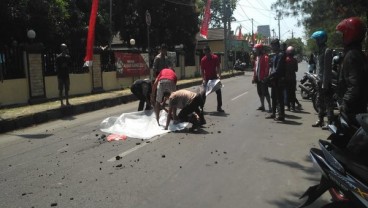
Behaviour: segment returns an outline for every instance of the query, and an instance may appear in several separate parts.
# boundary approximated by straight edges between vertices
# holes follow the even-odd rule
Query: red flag
[[[88,30],[87,42],[86,51],[86,55],[84,59],[85,63],[84,62],[84,66],[88,66],[86,67],[92,66],[93,56],[93,52],[95,33],[95,27],[97,14],[98,8],[98,0],[93,0],[92,5],[89,23]]]
[[[242,37],[242,32],[241,31],[242,27],[239,27],[239,29],[237,37],[238,40],[241,40],[243,36]]]
[[[210,9],[211,1],[212,0],[207,0],[207,2],[204,13],[204,17],[202,23],[200,32],[200,36],[206,39],[207,39],[208,32],[208,28],[211,15]]]

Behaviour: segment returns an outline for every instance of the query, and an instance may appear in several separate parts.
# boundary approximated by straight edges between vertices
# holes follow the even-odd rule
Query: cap
[[[204,50],[211,51],[210,47],[207,45],[204,47]]]

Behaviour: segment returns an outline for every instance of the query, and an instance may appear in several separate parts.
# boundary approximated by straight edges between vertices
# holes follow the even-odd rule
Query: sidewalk
[[[130,102],[137,100],[135,96],[131,92],[129,88],[128,89],[105,92],[97,94],[69,98],[71,106],[61,108],[59,99],[39,104],[22,106],[23,107],[6,108],[0,109],[0,133],[2,133],[35,125],[58,119],[65,117],[93,111]],[[177,84],[178,89],[188,88],[189,87],[198,85],[202,83],[202,78],[194,78],[190,79],[179,80]],[[236,71],[231,72],[224,72],[221,78],[224,79],[245,74],[244,72]]]

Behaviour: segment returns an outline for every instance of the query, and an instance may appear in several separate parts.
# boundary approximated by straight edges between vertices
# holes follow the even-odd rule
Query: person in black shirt
[[[151,101],[150,103],[150,98],[152,90],[152,83],[150,80],[146,79],[142,80],[137,80],[133,83],[131,87],[131,91],[139,100],[138,111],[142,111],[144,107],[145,102],[146,104],[145,110],[151,110],[152,108]]]
[[[70,105],[69,100],[69,94],[68,94],[70,87],[69,71],[71,66],[71,58],[69,54],[67,45],[63,43],[60,45],[61,53],[57,55],[56,60],[56,64],[58,83],[59,95],[60,103],[61,101],[61,106],[64,106],[62,94],[65,89],[65,93],[66,105]]]
[[[284,97],[285,83],[285,75],[286,57],[285,53],[286,49],[286,43],[281,44],[277,38],[271,42],[271,46],[272,50],[275,54],[272,63],[271,68],[271,72],[269,76],[265,78],[265,83],[270,83],[271,87],[272,110],[272,113],[265,119],[273,119],[276,121],[285,121]],[[278,109],[278,117],[276,117],[277,107]]]

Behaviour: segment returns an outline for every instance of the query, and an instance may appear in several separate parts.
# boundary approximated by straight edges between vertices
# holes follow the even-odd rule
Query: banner
[[[93,52],[95,33],[95,27],[97,14],[98,8],[98,0],[93,0],[92,5],[89,23],[88,30],[87,42],[86,51],[86,55],[84,59],[85,63],[84,64],[85,67],[89,67],[92,66],[93,56]]]
[[[211,15],[210,9],[211,1],[212,0],[207,0],[207,2],[204,13],[204,17],[202,23],[200,31],[200,36],[206,39],[207,39],[208,32],[208,28]]]
[[[144,57],[141,54],[137,53],[133,53],[117,51],[115,53],[114,51],[115,60],[116,60],[115,64],[117,72],[117,77],[119,78],[123,77],[140,76],[149,75],[149,71],[148,62],[146,62]],[[149,60],[146,57],[147,61]]]

